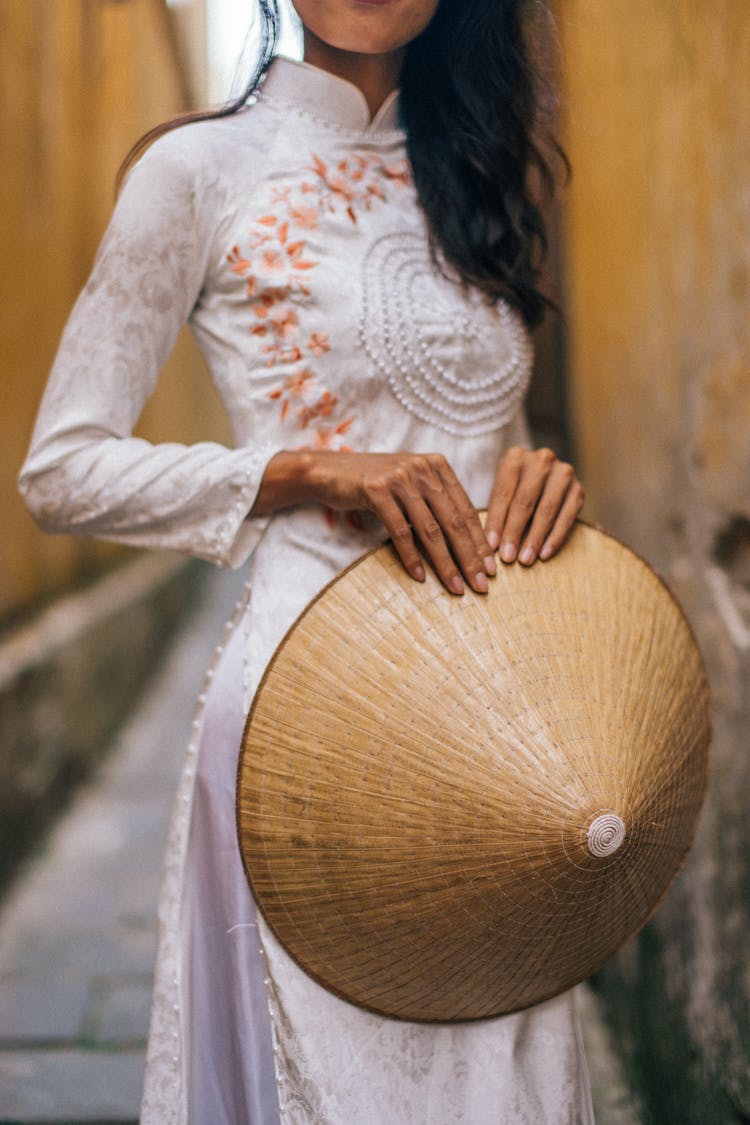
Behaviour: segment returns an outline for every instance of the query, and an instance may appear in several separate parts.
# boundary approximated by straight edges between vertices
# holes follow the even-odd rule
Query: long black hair
[[[416,190],[427,220],[435,260],[452,268],[464,282],[477,287],[491,299],[503,298],[520,312],[529,327],[539,323],[549,302],[538,285],[547,243],[542,205],[555,186],[551,160],[557,155],[566,171],[567,162],[561,148],[549,139],[543,150],[541,138],[548,133],[547,111],[552,101],[542,71],[548,37],[540,33],[549,17],[542,0],[441,0],[428,28],[407,46],[401,77],[401,112]],[[118,174],[118,187],[127,169],[153,140],[181,124],[231,115],[242,108],[259,87],[275,51],[280,25],[277,0],[257,0],[260,18],[260,45],[256,68],[241,93],[218,109],[185,114],[146,132],[129,153]]]
[[[539,143],[551,98],[541,79],[544,41],[543,6],[536,0],[442,0],[430,25],[407,49],[401,79],[401,111],[407,135],[407,149],[418,195],[428,221],[434,252],[457,271],[462,278],[494,298],[505,297],[531,326],[541,321],[547,301],[538,288],[540,267],[548,246],[541,202],[554,188],[554,175]],[[550,155],[559,154],[567,171],[567,162],[558,146],[548,143]]]

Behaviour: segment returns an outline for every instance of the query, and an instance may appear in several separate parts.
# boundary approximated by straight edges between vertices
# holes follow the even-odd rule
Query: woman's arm
[[[153,444],[130,435],[179,330],[198,300],[208,266],[211,242],[202,195],[202,159],[195,132],[180,129],[154,144],[130,174],[97,257],[91,276],[68,321],[41,406],[28,457],[20,475],[20,488],[35,518],[46,530],[92,534],[137,546],[173,548],[224,564],[239,565],[249,553],[266,521],[248,519],[266,464],[279,445],[264,445],[234,450],[209,441],[188,446],[172,443]]]

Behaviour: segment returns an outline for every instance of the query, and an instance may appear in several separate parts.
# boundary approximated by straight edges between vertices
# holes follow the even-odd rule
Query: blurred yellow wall
[[[0,191],[0,228],[4,267],[0,275],[0,337],[3,341],[0,381],[0,515],[3,529],[0,557],[0,620],[9,618],[40,598],[83,578],[117,551],[92,541],[45,536],[36,529],[16,494],[15,479],[26,449],[36,409],[66,316],[85,280],[112,207],[114,175],[127,149],[148,127],[186,108],[187,92],[172,23],[164,0],[96,0],[2,0],[0,31],[0,149],[4,155]],[[184,332],[140,428],[147,436],[188,440],[225,434],[221,413],[191,338]]]
[[[670,581],[688,614],[704,653],[713,689],[715,731],[711,785],[695,845],[686,867],[648,927],[603,973],[599,983],[629,1074],[644,1104],[643,1120],[702,1125],[750,1119],[750,977],[747,970],[747,935],[750,928],[750,824],[748,820],[750,701],[750,8],[745,0],[560,0],[558,7],[567,88],[565,142],[574,168],[567,201],[566,271],[574,432],[589,498],[586,511],[645,554]]]
[[[568,114],[565,139],[574,171],[568,195],[567,251],[575,428],[593,512],[605,522],[627,527],[637,541],[663,557],[671,531],[669,521],[680,514],[687,484],[694,481],[702,497],[704,532],[712,535],[735,511],[750,513],[750,8],[745,0],[684,0],[655,4],[650,0],[604,3],[599,0],[564,0],[559,6],[567,89],[564,101]]]

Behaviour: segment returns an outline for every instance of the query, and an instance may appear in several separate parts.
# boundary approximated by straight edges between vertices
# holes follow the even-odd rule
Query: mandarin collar
[[[391,91],[372,120],[364,94],[352,83],[308,63],[277,56],[272,61],[259,95],[261,99],[288,106],[337,128],[368,135],[399,132],[398,90]]]

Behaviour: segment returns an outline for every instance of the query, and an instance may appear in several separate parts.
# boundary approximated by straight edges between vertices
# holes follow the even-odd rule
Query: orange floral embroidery
[[[315,331],[311,335],[306,346],[309,351],[316,356],[319,356],[332,349],[329,342],[328,333]]]
[[[261,258],[263,267],[266,271],[279,273],[285,269],[286,263],[282,253],[275,249],[271,248],[263,251]]]
[[[276,333],[283,338],[287,338],[295,333],[298,325],[298,317],[296,311],[288,306],[282,305],[270,312],[269,319]]]
[[[352,452],[352,446],[340,443],[339,439],[350,427],[356,419],[352,417],[334,426],[317,426],[311,433],[310,441],[297,447],[303,450]]]
[[[301,396],[314,378],[312,371],[308,368],[306,368],[295,372],[288,376],[281,387],[269,393],[269,397],[273,399],[279,399],[286,392],[296,396]]]
[[[234,246],[227,256],[227,260],[231,263],[232,272],[243,274],[247,272],[251,267],[251,262],[247,259],[242,257],[238,246]]]
[[[255,317],[249,332],[259,338],[259,346],[269,368],[282,365],[292,369],[267,396],[279,404],[281,423],[294,426],[306,435],[302,449],[350,451],[343,439],[355,420],[355,414],[337,422],[334,417],[341,407],[340,398],[323,385],[310,361],[319,359],[332,348],[328,332],[303,326],[300,322],[312,292],[304,278],[319,264],[307,247],[308,232],[318,230],[321,214],[342,214],[356,225],[359,212],[387,199],[389,187],[401,188],[410,182],[407,161],[385,164],[377,153],[354,153],[329,166],[318,154],[312,154],[306,177],[298,184],[271,187],[268,211],[253,222],[247,247],[233,246],[226,257],[232,272],[245,279],[245,291]],[[359,526],[354,516],[344,517],[352,527]],[[326,512],[330,524],[336,523],[337,514]]]
[[[297,412],[297,417],[299,422],[300,428],[306,429],[310,422],[320,417],[326,417],[330,415],[339,402],[338,397],[334,395],[329,391],[324,391],[315,402],[310,405],[302,405]],[[350,424],[354,419],[349,419]]]
[[[316,229],[318,224],[318,212],[315,208],[305,205],[301,205],[294,207],[290,207],[289,214],[291,220],[294,224],[302,229],[309,230]]]
[[[408,186],[411,181],[410,172],[408,166],[404,160],[395,164],[387,165],[383,165],[383,170],[388,179],[403,186]]]
[[[408,165],[403,161],[386,165],[376,153],[355,154],[342,160],[332,169],[316,154],[312,154],[312,170],[318,178],[319,209],[334,212],[343,206],[344,211],[353,223],[357,223],[357,211],[361,208],[369,210],[374,199],[385,200],[387,195],[382,181],[404,186],[410,181]]]

